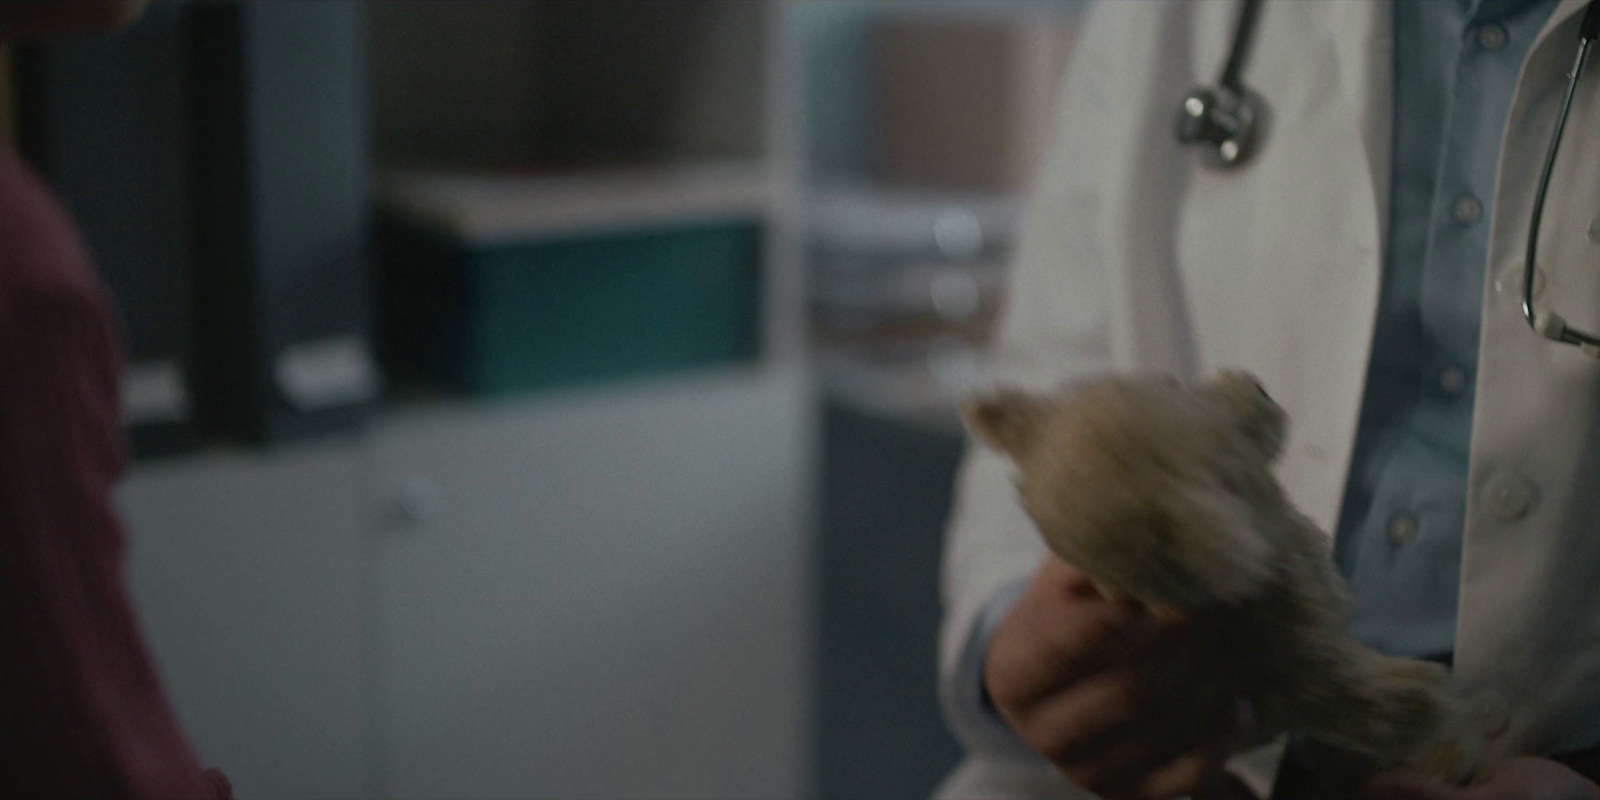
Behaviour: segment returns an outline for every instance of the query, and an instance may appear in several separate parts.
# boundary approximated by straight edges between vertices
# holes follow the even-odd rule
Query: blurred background
[[[116,35],[12,47],[0,68],[0,128],[66,197],[122,310],[127,340],[123,404],[134,457],[119,500],[132,533],[131,590],[168,691],[205,764],[224,769],[241,797],[924,797],[959,756],[939,717],[934,675],[939,548],[962,438],[953,404],[985,376],[985,351],[1024,194],[1049,126],[1082,3],[1008,0],[646,0],[155,2],[137,25]]]

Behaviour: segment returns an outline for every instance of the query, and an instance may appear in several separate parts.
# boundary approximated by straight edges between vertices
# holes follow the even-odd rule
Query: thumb
[[[1395,770],[1378,774],[1366,782],[1363,788],[1363,794],[1372,800],[1471,800],[1472,796],[1463,788],[1441,782],[1417,773],[1401,770]]]

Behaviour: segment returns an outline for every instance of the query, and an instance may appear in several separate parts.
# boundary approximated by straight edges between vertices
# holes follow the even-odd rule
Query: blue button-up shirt
[[[1392,655],[1448,659],[1454,647],[1473,399],[1490,211],[1503,128],[1522,61],[1555,6],[1555,0],[1399,0],[1394,3],[1395,29],[1393,162],[1389,233],[1372,359],[1335,551],[1339,567],[1350,583],[1353,602],[1352,631],[1361,641]]]

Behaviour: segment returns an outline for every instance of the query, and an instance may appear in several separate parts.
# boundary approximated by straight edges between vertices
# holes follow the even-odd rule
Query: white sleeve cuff
[[[1042,760],[1001,718],[989,698],[983,682],[983,666],[989,641],[995,628],[1025,590],[1029,578],[1020,578],[1002,586],[991,595],[977,616],[952,672],[941,688],[941,702],[949,727],[971,754]]]

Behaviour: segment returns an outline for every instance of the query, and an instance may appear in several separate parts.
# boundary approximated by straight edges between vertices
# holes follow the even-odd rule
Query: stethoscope
[[[1216,86],[1194,88],[1183,98],[1177,124],[1177,139],[1184,145],[1203,145],[1199,152],[1203,165],[1224,171],[1245,165],[1259,148],[1268,123],[1268,106],[1263,98],[1243,84],[1242,74],[1263,0],[1241,0],[1240,10],[1224,67]],[[1579,80],[1600,29],[1600,0],[1589,0],[1579,27],[1579,46],[1544,160],[1531,213],[1522,283],[1522,314],[1531,328],[1546,339],[1577,346],[1587,355],[1600,359],[1600,337],[1569,326],[1561,315],[1551,310],[1539,310],[1534,306],[1537,243],[1550,179]]]

